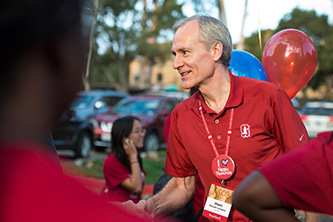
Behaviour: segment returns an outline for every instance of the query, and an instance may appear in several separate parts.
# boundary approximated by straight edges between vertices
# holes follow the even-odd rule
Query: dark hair
[[[111,134],[111,151],[112,153],[124,166],[130,170],[130,165],[128,156],[125,152],[124,148],[123,147],[123,139],[131,134],[133,127],[134,120],[140,121],[141,122],[139,118],[132,116],[124,116],[126,117],[118,118],[113,124]],[[142,161],[140,156],[138,152],[138,159],[140,164],[141,170],[142,168]]]
[[[11,85],[15,80],[15,76],[10,75],[11,71],[15,64],[16,59],[22,55],[26,51],[33,48],[37,45],[46,46],[52,43],[52,41],[64,36],[81,32],[81,12],[82,4],[81,0],[9,0],[9,1],[0,1],[0,26],[2,33],[0,36],[1,51],[0,56],[0,65],[1,69],[0,80],[0,89]]]

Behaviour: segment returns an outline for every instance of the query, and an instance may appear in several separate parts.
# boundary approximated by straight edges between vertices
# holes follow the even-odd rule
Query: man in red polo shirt
[[[233,210],[221,208],[220,211],[228,212],[228,215],[210,214],[214,209],[221,205],[223,189],[219,189],[221,182],[224,189],[232,190],[249,174],[262,165],[270,161],[279,155],[304,144],[308,141],[308,136],[305,128],[299,116],[285,92],[273,84],[258,80],[233,76],[228,69],[231,56],[232,46],[231,38],[228,29],[218,20],[208,16],[195,16],[178,21],[174,26],[175,34],[172,47],[172,51],[175,56],[173,66],[179,72],[184,89],[196,87],[199,91],[176,107],[171,115],[171,122],[165,172],[173,177],[162,191],[146,201],[141,201],[138,206],[155,215],[169,212],[187,203],[194,191],[195,175],[199,174],[205,189],[205,196],[204,201],[210,202],[204,212],[209,218],[221,221],[249,221],[246,217]],[[213,198],[219,196],[218,200]]]

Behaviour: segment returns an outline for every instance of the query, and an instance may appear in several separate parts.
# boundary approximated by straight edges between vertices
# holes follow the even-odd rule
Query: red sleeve
[[[166,119],[164,125],[164,136],[166,144],[168,145],[169,134],[170,128],[170,119],[171,115],[169,115]]]
[[[103,169],[105,180],[113,187],[115,187],[122,183],[124,180],[130,177],[130,173],[128,169],[120,163],[118,159],[113,155],[110,155],[105,159]]]
[[[1,221],[27,221],[42,222],[46,221],[50,222],[69,221],[94,221],[98,222],[121,221],[142,221],[144,220],[130,214],[129,210],[121,208],[106,202],[103,198],[88,190],[76,181],[60,173],[56,166],[52,166],[49,162],[53,162],[48,158],[44,158],[41,154],[33,155],[26,151],[28,149],[16,150],[7,152],[0,148],[0,175],[5,176],[1,178],[2,180],[1,199],[3,203],[0,208],[1,212]]]
[[[190,159],[184,146],[183,146],[181,137],[179,136],[178,127],[178,121],[179,117],[177,111],[177,106],[171,114],[171,124],[169,136],[169,142],[167,150],[165,173],[172,176],[179,177],[185,177],[195,175],[197,174],[197,171]]]
[[[308,142],[308,135],[305,127],[299,115],[293,106],[288,96],[282,89],[278,88],[277,93],[272,100],[273,114],[275,118],[273,125],[275,138],[281,146],[283,152],[287,152],[294,148],[300,147]]]
[[[333,215],[333,202],[332,198],[333,194],[333,188],[332,184],[333,178],[333,142],[327,143],[328,137],[326,133],[326,139],[323,137],[318,139],[314,139],[304,146],[298,149],[293,150],[290,152],[277,158],[271,162],[263,166],[258,169],[266,178],[269,182],[285,206],[298,209],[315,212],[320,212]]]

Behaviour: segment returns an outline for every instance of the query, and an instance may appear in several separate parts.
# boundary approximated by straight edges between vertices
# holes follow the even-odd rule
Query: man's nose
[[[173,68],[175,69],[179,69],[182,65],[183,67],[183,61],[177,54],[174,58],[173,64]]]

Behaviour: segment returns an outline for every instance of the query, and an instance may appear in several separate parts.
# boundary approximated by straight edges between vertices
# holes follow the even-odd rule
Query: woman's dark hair
[[[134,120],[140,121],[141,122],[139,118],[132,116],[124,116],[126,117],[118,118],[113,124],[111,135],[111,151],[114,156],[127,168],[131,170],[128,156],[125,152],[124,148],[123,147],[123,139],[129,137],[132,131],[133,127]],[[140,156],[138,152],[138,158],[140,165],[141,170],[142,168],[142,161]]]

